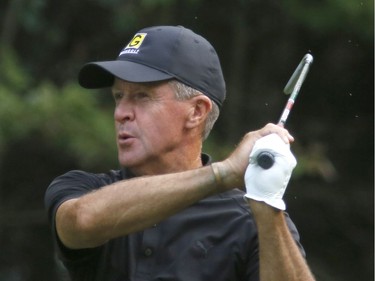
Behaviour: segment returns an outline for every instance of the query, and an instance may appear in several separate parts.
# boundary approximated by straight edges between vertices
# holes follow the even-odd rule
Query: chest
[[[257,246],[255,242],[256,232],[248,215],[237,210],[227,209],[204,204],[200,206],[194,206],[172,217],[141,232],[114,240],[107,245],[102,257],[108,263],[103,267],[109,272],[116,272],[125,278],[112,280],[184,280],[188,281],[211,280],[237,280],[237,276],[244,275],[250,257],[254,256]]]

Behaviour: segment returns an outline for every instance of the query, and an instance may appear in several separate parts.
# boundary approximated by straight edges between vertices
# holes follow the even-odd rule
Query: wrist
[[[245,199],[249,206],[255,218],[265,218],[269,219],[270,217],[274,217],[283,212],[283,211],[272,206],[262,201],[259,201],[249,198],[244,197],[247,199]]]
[[[243,181],[239,180],[238,179],[238,178],[231,168],[230,163],[225,162],[227,161],[223,161],[221,162],[216,162],[211,164],[211,167],[215,183],[221,191],[222,192],[232,189],[236,187],[239,187],[243,185]]]
[[[214,183],[220,193],[226,191],[226,188],[224,184],[224,176],[219,163],[213,163],[210,165],[214,180]]]

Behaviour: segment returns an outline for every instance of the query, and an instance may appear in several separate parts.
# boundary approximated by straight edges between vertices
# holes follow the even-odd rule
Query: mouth
[[[117,139],[119,145],[129,145],[135,138],[135,137],[127,133],[119,133]]]

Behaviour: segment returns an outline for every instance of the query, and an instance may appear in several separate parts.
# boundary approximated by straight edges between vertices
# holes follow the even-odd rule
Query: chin
[[[128,154],[126,155],[122,154],[118,156],[118,160],[120,165],[125,168],[129,168],[136,167],[142,165],[143,162],[145,162],[145,159],[141,157],[133,155],[133,156]]]

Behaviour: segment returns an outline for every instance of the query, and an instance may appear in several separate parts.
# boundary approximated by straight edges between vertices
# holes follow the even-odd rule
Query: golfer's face
[[[116,105],[114,115],[117,137],[118,155],[120,164],[124,167],[128,167],[133,169],[133,171],[153,171],[166,165],[171,153],[176,152],[181,144],[188,107],[186,102],[176,100],[174,92],[170,85],[166,82],[155,84],[145,84],[131,83],[116,79],[112,90]]]

